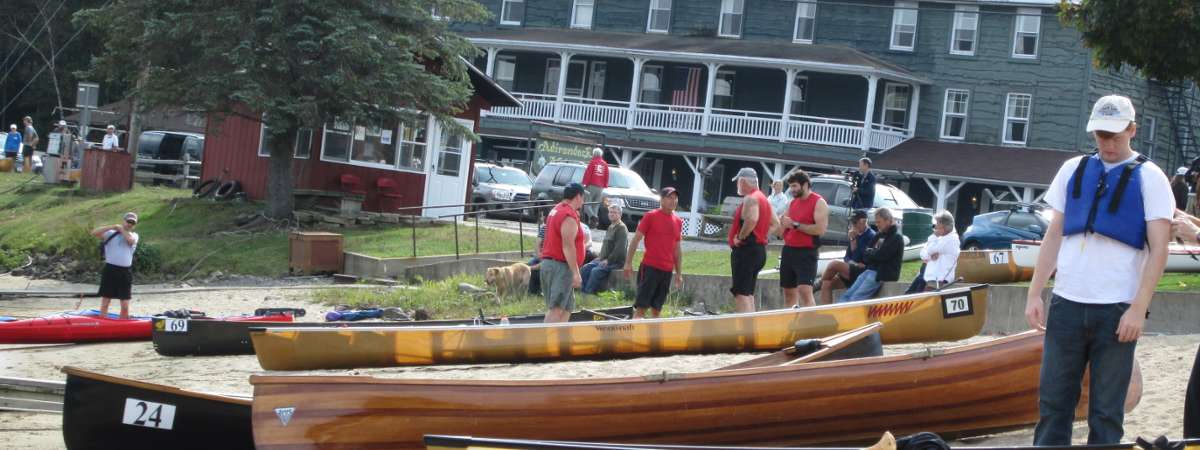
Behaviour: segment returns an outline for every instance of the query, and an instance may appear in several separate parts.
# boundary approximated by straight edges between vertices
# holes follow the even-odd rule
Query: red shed
[[[467,139],[449,132],[430,116],[414,122],[370,123],[332,122],[317,130],[302,129],[297,137],[293,170],[295,188],[331,191],[358,191],[365,195],[363,210],[385,212],[385,208],[464,203],[468,198],[468,187],[476,152],[474,144]],[[201,179],[238,180],[249,199],[262,199],[266,197],[269,153],[262,122],[231,114],[221,121],[211,117],[207,124]],[[462,125],[478,131],[480,111],[494,107],[519,106],[519,101],[491,79],[468,63],[468,69],[474,92],[467,109],[456,118]],[[462,212],[462,207],[434,211],[426,210],[422,214],[432,216]]]

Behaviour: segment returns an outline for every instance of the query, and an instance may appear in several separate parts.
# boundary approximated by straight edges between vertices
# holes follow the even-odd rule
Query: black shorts
[[[33,155],[34,147],[27,145],[22,145],[22,154],[25,159],[30,159]]]
[[[730,292],[735,296],[739,295],[750,296],[754,294],[758,274],[764,266],[766,261],[766,246],[759,244],[746,243],[740,246],[732,248],[730,257],[732,277],[732,285]]]
[[[661,310],[669,293],[672,276],[672,272],[662,270],[643,264],[639,267],[636,299],[634,305],[635,308],[652,308],[656,310]]]
[[[132,273],[131,268],[118,266],[110,264],[106,264],[102,271],[100,286],[99,291],[99,296],[112,299],[127,300],[131,299]]]
[[[801,248],[784,246],[781,253],[780,276],[780,286],[784,288],[794,288],[800,285],[812,286],[816,275],[817,262],[819,257],[817,248]]]
[[[849,277],[844,277],[838,274],[838,278],[848,287],[853,284],[859,275],[866,271],[865,266],[859,266],[855,264],[848,263],[849,269]]]

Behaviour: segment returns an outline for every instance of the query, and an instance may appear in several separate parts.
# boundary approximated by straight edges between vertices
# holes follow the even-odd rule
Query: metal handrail
[[[457,260],[460,256],[460,251],[458,229],[458,217],[474,216],[475,225],[475,253],[479,254],[479,218],[482,214],[501,212],[521,211],[533,209],[538,210],[556,206],[559,202],[548,200],[537,200],[545,204],[513,208],[507,208],[492,210],[487,210],[469,211],[457,214],[453,214],[438,216],[439,219],[449,218],[453,218],[455,238],[455,255]],[[523,220],[518,220],[519,251],[522,258],[524,257],[524,239]],[[603,202],[586,202],[582,205],[598,205],[603,206]],[[539,211],[537,219],[538,226],[541,227],[542,217]],[[415,224],[413,230],[414,258],[415,256]]]
[[[473,202],[471,203],[451,204],[427,206],[420,206],[396,208],[392,211],[401,211],[418,210],[461,207],[466,207],[486,205],[493,204],[486,202],[479,203]],[[526,201],[509,201],[504,203],[518,204],[535,203],[545,202],[549,200],[528,200]]]

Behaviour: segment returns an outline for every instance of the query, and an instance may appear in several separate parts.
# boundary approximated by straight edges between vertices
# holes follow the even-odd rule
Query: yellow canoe
[[[640,320],[492,326],[392,327],[363,327],[331,329],[277,327],[251,330],[251,337],[260,365],[267,370],[303,370],[475,363],[506,363],[574,359],[598,359],[670,354],[727,353],[753,351],[772,351],[792,345],[798,339],[817,338],[855,329],[873,322],[882,322],[881,340],[886,344],[960,340],[978,334],[986,319],[988,286],[976,286],[850,303],[750,313]]]
[[[1032,279],[1033,272],[1032,268],[1026,268],[1017,265],[1011,249],[1003,249],[999,250],[968,250],[960,252],[957,262],[956,273],[957,277],[961,277],[964,282],[973,283],[987,283],[996,284],[1028,281]]]

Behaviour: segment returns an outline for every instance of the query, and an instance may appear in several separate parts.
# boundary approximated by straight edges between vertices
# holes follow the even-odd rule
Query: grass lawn
[[[407,310],[424,309],[435,319],[459,319],[479,316],[481,310],[487,316],[538,314],[545,312],[545,302],[542,297],[525,295],[504,299],[498,304],[493,295],[476,295],[460,292],[458,288],[459,283],[467,283],[479,287],[486,287],[482,275],[459,275],[444,280],[424,282],[415,288],[345,289],[333,288],[320,290],[314,293],[315,299],[328,305],[348,305],[355,308],[382,307],[399,307]],[[594,309],[631,305],[633,300],[630,292],[610,291],[595,295],[576,293],[576,309]],[[681,315],[683,308],[691,304],[690,298],[677,294],[670,294],[663,310],[663,316],[669,317]]]
[[[28,253],[66,254],[99,267],[98,241],[87,233],[96,226],[117,223],[125,211],[137,211],[141,220],[136,230],[141,237],[139,264],[151,264],[139,272],[139,278],[175,280],[200,262],[195,273],[203,275],[213,271],[251,275],[276,276],[287,273],[288,239],[287,230],[275,229],[251,233],[238,230],[233,221],[238,215],[260,211],[261,204],[191,199],[191,190],[137,186],[132,191],[119,194],[90,194],[75,188],[42,184],[40,176],[32,181],[24,174],[0,173],[0,268],[23,264]],[[345,236],[345,250],[383,257],[412,256],[411,227],[391,224],[378,226],[340,230]],[[417,230],[418,256],[454,254],[454,231],[452,226],[420,226]],[[479,252],[518,250],[518,235],[481,228],[479,235]],[[465,254],[476,252],[474,226],[459,225],[460,250]],[[526,250],[533,249],[532,239],[525,239]]]

